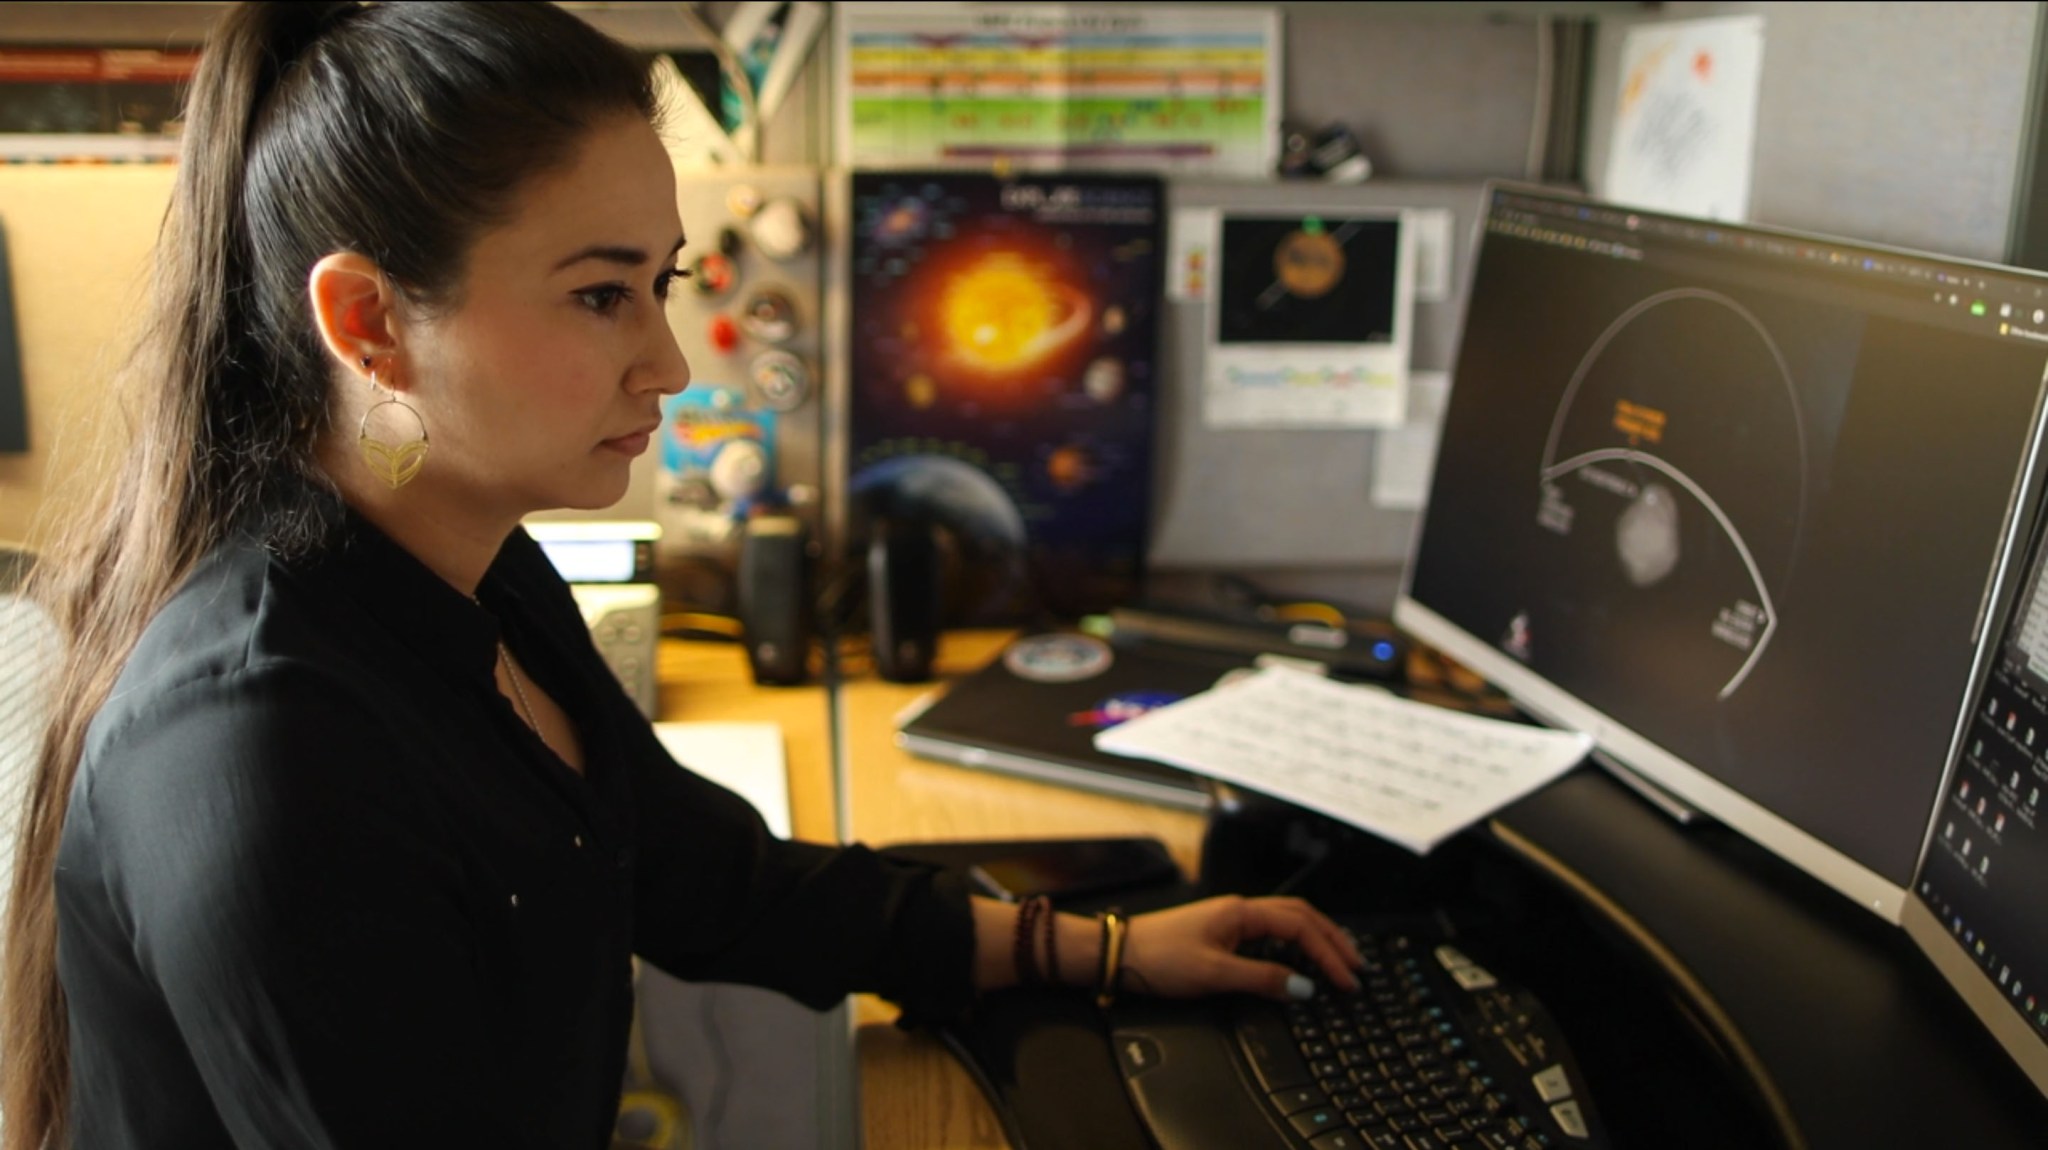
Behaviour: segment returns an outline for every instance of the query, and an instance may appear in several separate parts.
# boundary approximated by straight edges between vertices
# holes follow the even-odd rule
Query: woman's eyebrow
[[[648,254],[645,249],[622,245],[593,244],[571,254],[558,262],[550,271],[558,271],[587,260],[594,260],[629,267],[639,266],[648,262]],[[672,256],[683,247],[686,241],[684,237],[679,236],[665,255]]]

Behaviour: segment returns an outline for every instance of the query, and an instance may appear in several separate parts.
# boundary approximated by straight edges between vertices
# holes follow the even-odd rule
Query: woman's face
[[[400,368],[434,446],[420,481],[457,507],[486,517],[514,519],[536,509],[608,507],[625,493],[632,459],[650,448],[660,419],[660,400],[686,387],[690,373],[667,321],[665,303],[683,236],[671,163],[653,128],[637,117],[618,117],[593,130],[570,166],[538,177],[518,198],[511,222],[484,234],[472,249],[455,309],[408,325]]]

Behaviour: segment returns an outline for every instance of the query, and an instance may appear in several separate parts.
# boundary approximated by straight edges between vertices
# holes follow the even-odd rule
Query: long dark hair
[[[314,446],[327,429],[332,370],[313,324],[305,287],[311,266],[330,252],[354,251],[375,259],[409,304],[424,310],[452,307],[474,241],[515,211],[517,193],[536,175],[568,164],[591,126],[616,115],[655,116],[648,70],[634,54],[551,3],[248,3],[227,11],[209,36],[188,96],[179,172],[152,266],[151,306],[122,374],[119,402],[132,432],[90,510],[51,526],[31,592],[57,619],[67,644],[20,832],[0,977],[0,1150],[45,1150],[65,1145],[69,1096],[67,1012],[56,970],[55,855],[86,731],[143,629],[202,556],[232,534],[255,531],[281,555],[316,548],[338,523],[341,500],[314,463]]]

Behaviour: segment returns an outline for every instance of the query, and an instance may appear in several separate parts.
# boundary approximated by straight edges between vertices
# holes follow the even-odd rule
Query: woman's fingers
[[[1248,900],[1243,904],[1248,935],[1278,937],[1295,943],[1330,983],[1348,992],[1357,990],[1360,986],[1355,971],[1363,965],[1363,960],[1348,935],[1336,923],[1304,901],[1296,898],[1281,897]]]

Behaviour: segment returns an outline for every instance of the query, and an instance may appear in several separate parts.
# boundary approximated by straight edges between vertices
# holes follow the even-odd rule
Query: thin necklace
[[[511,682],[524,717],[535,734],[546,748],[554,750],[542,730],[524,687],[522,678],[502,637],[498,642],[499,652],[504,661],[508,677]]]

